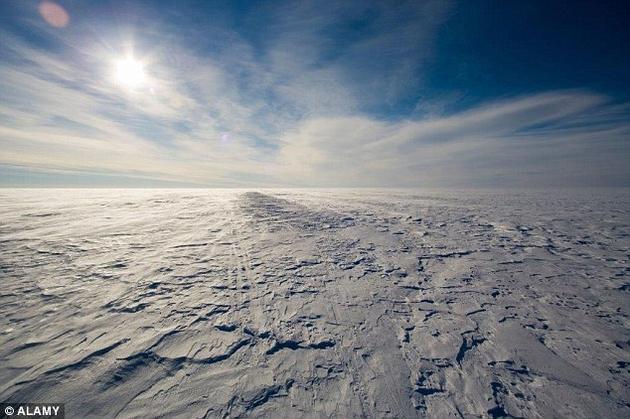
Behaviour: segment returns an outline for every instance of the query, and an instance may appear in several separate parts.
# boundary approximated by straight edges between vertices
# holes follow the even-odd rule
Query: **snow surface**
[[[68,417],[236,417],[240,416],[293,417],[630,417],[630,221],[630,192],[623,190],[501,193],[482,192],[330,190],[0,190],[0,401],[65,402]]]

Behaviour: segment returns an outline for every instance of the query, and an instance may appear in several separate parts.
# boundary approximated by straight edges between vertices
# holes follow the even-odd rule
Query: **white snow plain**
[[[523,192],[328,190],[0,190],[0,401],[65,402],[67,417],[410,417],[630,417],[630,194],[627,189]]]

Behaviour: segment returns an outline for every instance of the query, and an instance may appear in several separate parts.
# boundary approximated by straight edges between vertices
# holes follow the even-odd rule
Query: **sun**
[[[117,61],[116,66],[115,77],[117,82],[125,87],[133,89],[142,86],[146,80],[146,76],[143,63],[131,57],[127,57]]]

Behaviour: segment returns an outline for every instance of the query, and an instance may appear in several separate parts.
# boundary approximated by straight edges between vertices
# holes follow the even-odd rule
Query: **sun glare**
[[[128,88],[135,88],[140,86],[145,82],[146,78],[143,65],[140,61],[138,61],[133,58],[128,57],[117,62],[116,67],[116,79],[118,83]]]

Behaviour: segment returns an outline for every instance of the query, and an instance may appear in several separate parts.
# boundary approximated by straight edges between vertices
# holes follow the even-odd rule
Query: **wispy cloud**
[[[629,171],[622,167],[629,145],[630,125],[627,120],[629,108],[612,104],[603,96],[581,91],[560,91],[502,100],[453,115],[420,120],[410,120],[395,122],[382,121],[363,116],[313,119],[306,121],[285,136],[282,162],[287,173],[307,185],[315,177],[323,184],[385,185],[423,186],[444,185],[462,186],[505,185],[538,185],[622,183]],[[610,118],[605,115],[625,113],[625,118]]]

